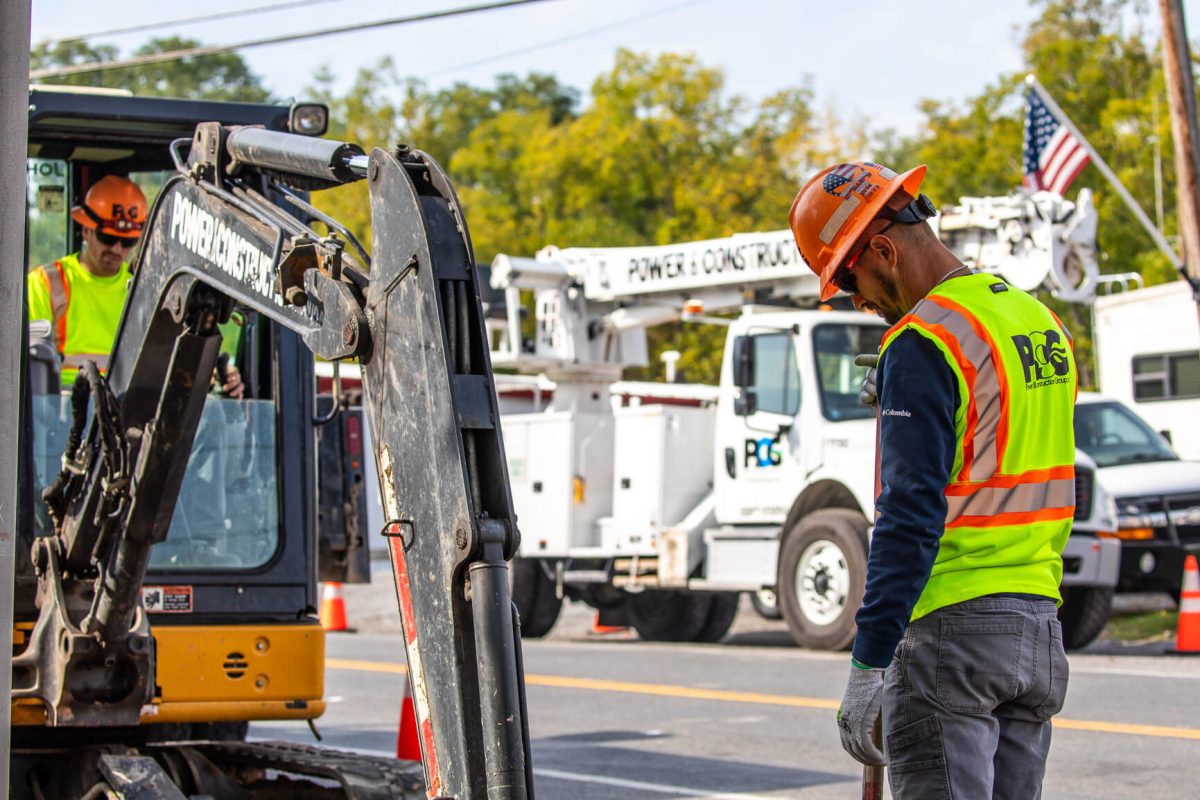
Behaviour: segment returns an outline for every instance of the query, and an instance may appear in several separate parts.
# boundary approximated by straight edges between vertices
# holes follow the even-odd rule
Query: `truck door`
[[[777,523],[785,516],[801,479],[801,466],[798,461],[799,431],[795,423],[801,404],[801,389],[796,347],[791,330],[753,329],[733,341],[732,371],[735,395],[731,410],[720,415],[718,426],[718,464],[715,481],[719,519],[724,523]]]

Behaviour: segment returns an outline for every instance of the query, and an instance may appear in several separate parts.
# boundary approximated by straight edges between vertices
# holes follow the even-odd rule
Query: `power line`
[[[604,25],[555,38],[521,48],[497,54],[473,61],[432,71],[424,75],[423,79],[476,67],[496,61],[550,47],[594,35],[618,27],[682,9],[707,0],[687,0],[685,2],[614,21]]]
[[[332,2],[338,2],[342,0],[288,0],[290,1],[239,9],[165,21],[144,23],[133,26],[92,32],[70,36],[44,39],[34,43],[35,47],[53,44],[71,43],[106,37],[135,33],[170,27],[177,27],[232,18],[273,12]]]
[[[36,80],[164,62],[196,57],[222,54],[257,47],[279,44],[366,30],[445,18],[543,2],[548,0],[501,0],[501,1],[422,14],[328,28],[311,31],[265,38],[227,45],[204,46],[104,61],[49,68],[31,71],[29,76],[31,80]]]

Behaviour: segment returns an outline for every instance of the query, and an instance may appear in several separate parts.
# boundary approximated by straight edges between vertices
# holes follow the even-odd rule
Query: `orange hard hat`
[[[145,195],[133,182],[123,177],[110,175],[102,178],[90,187],[82,203],[73,207],[71,213],[72,219],[84,227],[103,233],[125,238],[135,238],[140,237],[148,211]]]
[[[850,248],[898,190],[902,190],[912,197],[916,198],[927,169],[923,164],[899,175],[887,167],[872,162],[861,161],[837,164],[818,172],[798,193],[790,209],[789,223],[802,257],[811,270],[820,277],[821,300],[828,300],[839,291],[830,281]]]

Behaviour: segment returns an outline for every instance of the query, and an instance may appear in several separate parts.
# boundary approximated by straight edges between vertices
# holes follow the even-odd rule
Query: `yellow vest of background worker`
[[[103,371],[113,345],[124,306],[131,274],[128,263],[122,263],[118,273],[109,277],[98,277],[87,270],[79,261],[79,254],[75,253],[31,271],[27,277],[29,320],[48,320],[52,327],[52,339],[56,349],[63,358],[62,386],[70,386],[84,361],[93,359]]]

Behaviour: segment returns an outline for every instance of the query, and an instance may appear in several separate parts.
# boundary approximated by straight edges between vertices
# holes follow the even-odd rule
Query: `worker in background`
[[[844,291],[859,309],[877,313],[893,326],[885,335],[877,358],[878,434],[875,516],[865,590],[844,698],[837,716],[843,747],[862,764],[887,764],[893,796],[899,800],[942,798],[1039,798],[1051,736],[1050,719],[1063,705],[1068,672],[1056,610],[1062,569],[1061,554],[1071,528],[1074,505],[1073,412],[1077,375],[1067,333],[1056,316],[1037,300],[993,275],[972,273],[944,246],[926,221],[937,212],[919,189],[926,171],[923,165],[899,175],[878,163],[856,162],[825,168],[801,189],[790,210],[790,225],[804,260],[820,279],[822,300]],[[883,751],[872,744],[872,727],[882,712]]]
[[[81,203],[72,208],[71,218],[82,227],[83,247],[79,252],[64,256],[52,264],[36,267],[26,277],[30,321],[45,320],[50,322],[53,344],[62,358],[62,387],[72,386],[79,369],[86,360],[93,360],[103,372],[115,339],[132,275],[128,259],[139,241],[148,213],[147,201],[141,189],[128,178],[110,175],[102,178],[90,187]],[[236,367],[231,365],[221,390],[230,397],[241,397],[244,390]]]
[[[70,386],[84,361],[93,360],[103,370],[114,341],[131,277],[128,258],[138,243],[148,210],[144,194],[131,180],[116,176],[106,176],[91,186],[82,203],[72,208],[71,218],[82,227],[83,245],[81,251],[63,257],[52,264],[36,267],[27,276],[27,289],[30,321],[42,319],[50,322],[53,343],[62,358],[62,385]]]

